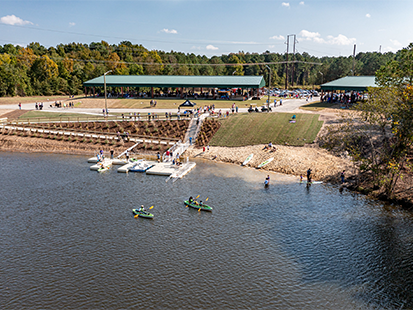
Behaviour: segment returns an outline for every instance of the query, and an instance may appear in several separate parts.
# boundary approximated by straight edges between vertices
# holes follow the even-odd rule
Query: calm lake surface
[[[338,188],[330,185],[313,185],[308,188],[294,177],[271,174],[271,188],[263,189],[263,183],[266,173],[233,165],[197,161],[197,167],[181,181],[165,183],[166,178],[136,173],[120,174],[114,169],[102,174],[90,171],[87,157],[40,154],[0,153],[0,309],[401,309],[413,307],[413,218],[411,214],[347,192],[339,193]],[[184,207],[183,203],[190,195],[205,200],[215,209],[211,214]],[[153,206],[154,220],[134,218],[131,209],[140,205]]]

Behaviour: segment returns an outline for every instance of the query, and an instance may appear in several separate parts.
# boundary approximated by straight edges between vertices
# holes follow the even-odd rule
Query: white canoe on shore
[[[255,154],[250,154],[242,164],[242,166],[244,166],[248,164],[252,159],[254,155]]]
[[[268,164],[272,161],[273,161],[274,157],[272,157],[268,159],[260,164],[259,164],[257,168],[261,168]]]

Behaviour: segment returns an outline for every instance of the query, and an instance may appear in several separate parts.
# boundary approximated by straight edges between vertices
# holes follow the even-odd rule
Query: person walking
[[[311,181],[311,173],[312,171],[310,167],[307,171],[307,182],[310,183]]]
[[[340,175],[341,179],[341,183],[344,184],[345,176],[345,170],[343,170]]]

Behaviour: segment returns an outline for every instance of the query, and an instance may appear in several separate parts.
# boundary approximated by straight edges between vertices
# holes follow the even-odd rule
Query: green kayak
[[[134,214],[139,216],[140,217],[146,218],[153,219],[154,215],[148,212],[144,211],[139,211],[138,209],[134,209],[132,210]]]
[[[188,206],[199,210],[200,209],[202,210],[211,212],[213,209],[213,208],[207,205],[203,204],[200,205],[195,203],[189,203],[189,201],[184,201],[185,205],[187,205]]]

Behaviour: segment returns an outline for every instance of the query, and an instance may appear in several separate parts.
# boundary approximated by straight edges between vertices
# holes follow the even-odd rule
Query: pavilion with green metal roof
[[[184,88],[201,88],[201,93],[203,88],[212,89],[214,94],[214,88],[222,89],[231,88],[254,89],[264,88],[265,84],[264,76],[178,76],[164,75],[160,76],[138,75],[106,75],[106,87],[149,87],[151,90],[151,95],[153,98],[153,88],[174,88],[181,89],[181,94]],[[104,76],[101,76],[94,79],[84,82],[85,93],[87,93],[86,87],[93,87],[93,94],[95,87],[104,87]]]
[[[377,87],[375,80],[375,76],[347,76],[321,85],[321,91],[333,91],[337,90],[346,91],[367,91],[369,87]]]

